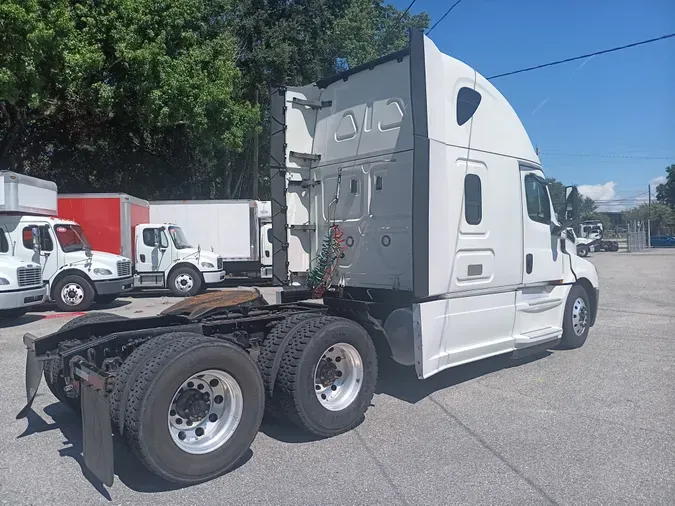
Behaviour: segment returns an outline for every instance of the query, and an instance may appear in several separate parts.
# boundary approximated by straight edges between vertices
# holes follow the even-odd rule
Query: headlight
[[[214,265],[212,263],[208,262],[201,262],[201,266],[205,268],[214,268]]]
[[[96,268],[93,270],[94,274],[101,275],[112,275],[112,271],[109,270],[104,268]]]
[[[0,286],[9,285],[10,283],[11,282],[7,279],[2,277],[0,277]]]

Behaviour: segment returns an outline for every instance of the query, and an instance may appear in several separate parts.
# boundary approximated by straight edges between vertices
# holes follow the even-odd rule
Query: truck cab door
[[[21,244],[16,248],[22,248],[23,252],[19,257],[41,265],[44,281],[50,280],[58,270],[59,266],[59,249],[56,245],[54,234],[49,225],[38,225],[40,237],[40,252],[35,251],[33,241],[32,229],[34,225],[29,224],[22,226],[21,232]]]
[[[171,250],[169,240],[165,230],[158,227],[137,227],[136,238],[136,268],[137,272],[142,273],[165,272],[171,264]]]
[[[552,234],[555,220],[548,189],[541,170],[521,166],[523,227],[523,285],[542,284],[563,279],[563,260],[560,245],[560,236]]]
[[[554,220],[554,213],[546,183],[541,170],[521,166],[522,217],[523,228],[522,286],[516,291],[516,314],[513,333],[515,350],[556,341],[562,334],[562,320],[566,297],[570,286],[560,284],[563,278],[564,266],[559,235],[553,234]]]

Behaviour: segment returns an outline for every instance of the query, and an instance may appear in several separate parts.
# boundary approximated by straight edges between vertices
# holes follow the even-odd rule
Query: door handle
[[[527,274],[531,274],[533,266],[533,255],[531,254],[527,254],[526,257],[526,270]]]
[[[140,260],[141,262],[145,262],[145,254],[140,254]]]

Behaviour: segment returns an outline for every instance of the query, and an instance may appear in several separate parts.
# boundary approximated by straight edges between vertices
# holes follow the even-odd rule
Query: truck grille
[[[126,277],[131,276],[131,263],[128,261],[118,261],[117,264],[117,273],[119,277]]]
[[[222,270],[223,268],[223,259],[220,257],[218,257],[217,260],[217,268],[218,270]]]
[[[20,287],[23,287],[37,285],[42,285],[42,273],[40,267],[21,267],[17,269],[17,273],[18,283]]]

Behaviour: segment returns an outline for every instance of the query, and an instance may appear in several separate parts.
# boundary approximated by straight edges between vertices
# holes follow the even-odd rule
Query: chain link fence
[[[647,225],[642,221],[632,221],[627,223],[626,236],[628,252],[638,252],[648,249],[647,232]]]

